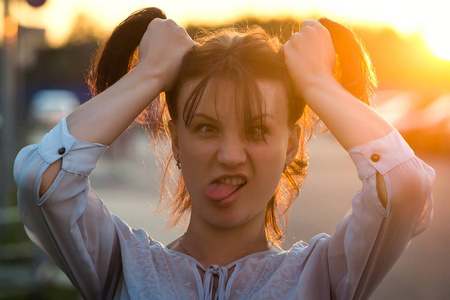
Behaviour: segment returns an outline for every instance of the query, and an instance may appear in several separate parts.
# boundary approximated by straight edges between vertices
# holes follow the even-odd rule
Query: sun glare
[[[450,27],[450,23],[447,19],[447,24],[442,24],[445,22],[437,22],[429,24],[424,30],[422,34],[425,42],[428,48],[437,56],[445,60],[450,61],[450,40],[448,37],[448,28]]]
[[[167,15],[183,25],[190,23],[215,23],[230,19],[235,19],[243,15],[267,16],[271,18],[280,15],[297,15],[317,12],[319,16],[325,15],[338,21],[347,22],[390,25],[400,32],[411,35],[420,32],[425,44],[436,57],[450,61],[450,40],[447,32],[450,27],[450,19],[446,17],[447,11],[442,6],[441,0],[428,0],[426,8],[432,10],[432,14],[423,13],[424,6],[419,4],[413,5],[406,0],[393,1],[389,0],[380,0],[368,9],[361,1],[353,0],[322,0],[318,3],[312,1],[280,0],[276,2],[265,0],[229,0],[218,6],[215,1],[208,4],[199,0],[192,0],[189,5],[179,0],[153,0],[152,5],[163,8]],[[46,36],[51,45],[56,46],[64,44],[69,36],[78,14],[86,14],[95,19],[99,27],[109,31],[130,13],[144,5],[141,0],[118,1],[113,4],[107,0],[93,0],[63,1],[50,0],[41,8],[35,9],[21,2],[16,2],[12,10],[18,15],[19,21],[23,26],[46,28]],[[398,13],[408,6],[408,14]],[[386,2],[390,2],[390,9],[386,9]]]

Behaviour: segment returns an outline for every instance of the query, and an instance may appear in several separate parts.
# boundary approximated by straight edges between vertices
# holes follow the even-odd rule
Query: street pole
[[[17,116],[16,107],[17,95],[16,86],[16,75],[17,65],[16,61],[17,49],[17,40],[18,26],[17,22],[10,13],[9,0],[4,0],[4,17],[3,21],[4,25],[3,40],[0,73],[1,71],[1,83],[0,87],[1,93],[1,113],[2,117],[1,132],[1,144],[0,185],[0,209],[11,204],[11,197],[14,187],[12,172],[12,168],[17,149],[17,135],[16,120]]]

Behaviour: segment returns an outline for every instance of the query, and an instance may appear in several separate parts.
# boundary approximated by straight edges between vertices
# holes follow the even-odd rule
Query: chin
[[[249,225],[252,223],[261,223],[264,227],[265,216],[265,212],[260,213],[255,215],[254,214],[250,215],[243,215],[238,213],[234,213],[229,213],[211,214],[208,219],[209,223],[215,227],[222,229],[235,229],[244,226]]]

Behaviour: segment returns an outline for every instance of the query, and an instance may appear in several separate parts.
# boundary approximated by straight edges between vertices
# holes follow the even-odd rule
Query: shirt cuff
[[[90,143],[77,140],[68,132],[66,119],[64,118],[48,133],[44,137],[39,146],[39,152],[46,163],[51,164],[63,157],[62,164],[62,169],[69,172],[85,175],[89,175],[96,165],[98,160],[108,147],[98,143]]]
[[[382,138],[377,139],[369,142],[364,145],[357,146],[350,148],[348,152],[356,166],[358,171],[358,176],[361,180],[374,175],[378,172],[383,175],[384,175],[392,169],[397,166],[415,156],[413,151],[395,128],[391,133]]]

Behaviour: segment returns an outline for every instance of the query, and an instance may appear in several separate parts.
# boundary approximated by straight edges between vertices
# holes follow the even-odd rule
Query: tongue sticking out
[[[206,187],[205,192],[205,196],[211,199],[216,201],[221,200],[225,198],[230,195],[237,190],[240,186],[236,185],[232,185],[221,183],[216,182],[211,184],[210,184]]]

